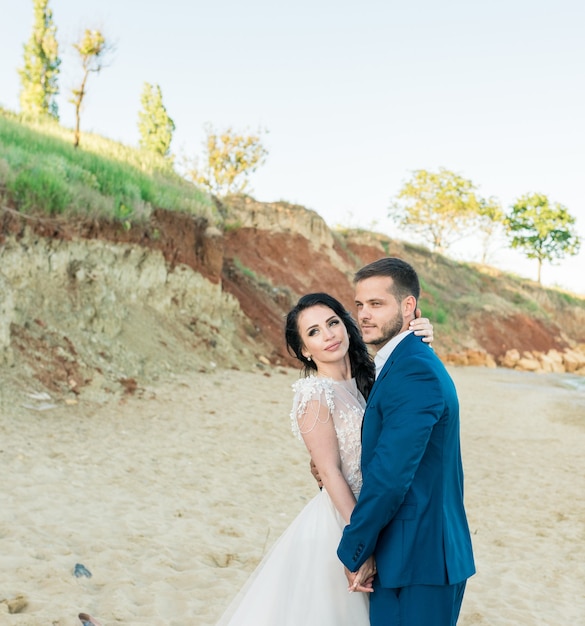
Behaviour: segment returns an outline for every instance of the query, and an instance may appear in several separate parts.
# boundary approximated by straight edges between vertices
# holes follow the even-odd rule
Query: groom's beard
[[[402,313],[398,312],[392,319],[380,327],[380,334],[376,337],[368,342],[369,345],[376,346],[383,346],[400,333],[402,332],[404,320]]]

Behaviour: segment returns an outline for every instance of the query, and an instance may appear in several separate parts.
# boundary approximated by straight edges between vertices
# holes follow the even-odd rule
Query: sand
[[[181,377],[122,398],[81,399],[74,406],[48,398],[31,389],[14,398],[0,391],[0,601],[0,625],[79,626],[78,612],[88,612],[103,624],[212,626],[260,558],[316,490],[304,446],[290,433],[289,414],[295,370],[273,370],[270,374],[225,371]],[[585,379],[562,375],[541,375],[500,369],[451,368],[462,404],[462,440],[466,482],[466,502],[479,572],[468,583],[459,625],[585,625]],[[73,575],[76,564],[82,565],[92,577]]]

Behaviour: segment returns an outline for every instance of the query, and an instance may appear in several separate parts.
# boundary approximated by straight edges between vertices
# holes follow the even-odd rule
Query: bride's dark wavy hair
[[[294,308],[290,310],[286,317],[285,328],[285,339],[288,352],[299,360],[303,366],[303,375],[308,375],[318,370],[315,363],[307,359],[302,353],[304,346],[298,326],[298,318],[301,312],[309,308],[319,305],[330,308],[342,321],[346,327],[349,339],[349,348],[348,352],[351,368],[351,374],[356,380],[357,386],[366,400],[375,380],[375,367],[373,361],[361,336],[358,326],[349,313],[338,300],[326,293],[319,292],[304,295],[299,300]]]

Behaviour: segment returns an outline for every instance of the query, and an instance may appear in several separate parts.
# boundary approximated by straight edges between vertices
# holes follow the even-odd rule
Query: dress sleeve
[[[297,438],[302,440],[302,435],[312,430],[315,426],[318,420],[323,421],[322,417],[319,417],[319,405],[328,407],[328,420],[334,410],[333,391],[331,381],[313,376],[298,380],[292,386],[294,393],[292,409],[290,415],[292,432]]]

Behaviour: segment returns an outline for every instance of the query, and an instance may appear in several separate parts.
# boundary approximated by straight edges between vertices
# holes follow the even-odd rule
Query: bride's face
[[[320,364],[332,363],[345,359],[349,348],[349,338],[345,325],[339,316],[329,307],[322,305],[317,305],[306,309],[299,314],[298,321],[298,328],[304,348],[302,352],[305,357],[311,357],[319,369]]]

